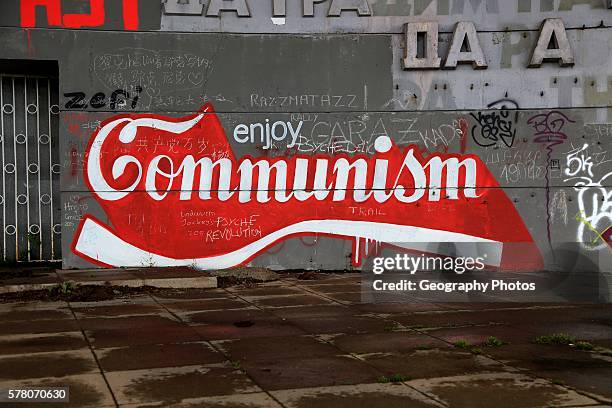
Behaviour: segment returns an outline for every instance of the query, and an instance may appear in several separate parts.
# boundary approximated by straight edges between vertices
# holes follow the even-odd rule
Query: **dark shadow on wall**
[[[22,60],[0,59],[0,73],[7,75],[23,75],[27,73],[27,75],[37,75],[54,78],[58,78],[59,72],[59,66],[58,61],[44,61]]]

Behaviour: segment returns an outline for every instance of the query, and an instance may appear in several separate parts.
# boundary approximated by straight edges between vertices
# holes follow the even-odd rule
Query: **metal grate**
[[[2,248],[4,261],[48,261],[61,259],[61,227],[59,189],[60,166],[59,161],[59,120],[58,87],[57,79],[44,77],[5,75],[0,75],[0,131],[1,149],[0,162],[2,171],[1,190]]]

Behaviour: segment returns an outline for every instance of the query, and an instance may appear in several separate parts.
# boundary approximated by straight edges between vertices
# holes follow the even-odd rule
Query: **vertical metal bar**
[[[41,191],[41,168],[40,145],[40,112],[39,89],[39,81],[36,77],[36,106],[37,128],[36,136],[37,156],[38,193],[38,216],[39,220],[38,224],[39,234],[39,260],[43,260],[43,247],[42,224],[42,220]]]
[[[17,198],[18,186],[17,155],[16,132],[16,111],[15,88],[15,78],[13,77],[11,78],[12,86],[12,102],[13,110],[12,108],[13,124],[13,144],[14,150],[13,154],[14,162],[13,161],[14,169],[14,183],[15,191],[14,198],[15,202],[14,207],[15,219],[14,217],[15,227],[15,260],[19,260],[19,253],[18,230],[17,226],[18,214],[18,205]]]
[[[26,230],[28,235],[27,236],[27,258],[29,262],[31,259],[31,253],[30,230],[30,201],[29,192],[30,188],[29,179],[29,162],[28,137],[28,111],[27,94],[28,90],[27,85],[27,77],[24,77],[24,119],[25,151],[25,155],[26,161],[25,165],[26,183],[26,216],[27,226]]]
[[[6,262],[7,259],[6,248],[6,202],[7,198],[6,194],[5,175],[5,162],[4,143],[5,139],[4,124],[4,110],[3,89],[3,85],[4,77],[0,75],[0,121],[2,140],[2,169],[1,167],[2,175],[2,193],[3,201],[2,199],[3,222],[2,236],[3,244],[3,258]]]
[[[49,168],[50,196],[50,202],[49,206],[50,210],[51,239],[51,253],[52,259],[55,259],[54,239],[55,229],[54,218],[53,211],[54,213],[53,196],[53,171],[52,173],[53,166],[52,143],[52,122],[51,118],[52,114],[51,87],[51,80],[47,78],[48,85],[47,89],[48,107],[48,131],[49,141],[48,145],[49,153]]]

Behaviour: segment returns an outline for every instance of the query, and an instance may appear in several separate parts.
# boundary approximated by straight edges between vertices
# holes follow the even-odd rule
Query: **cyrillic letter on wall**
[[[272,0],[273,2],[273,16],[276,17],[285,17],[286,15],[286,0]]]
[[[220,12],[236,12],[239,17],[249,17],[251,16],[246,0],[211,0],[206,14],[207,17],[220,17]]]
[[[418,22],[416,23],[408,23],[404,25],[405,41],[406,43],[404,57],[402,61],[402,66],[404,70],[415,69],[432,69],[440,68],[441,60],[438,54],[438,22]],[[419,52],[419,43],[421,48],[421,52]]]
[[[317,3],[321,3],[327,0],[303,0],[303,16],[306,17],[313,17],[314,15],[314,4]]]
[[[541,28],[538,40],[531,57],[529,67],[534,68],[540,67],[545,60],[550,61],[559,61],[560,66],[564,67],[573,66],[575,61],[573,55],[562,19],[556,18],[544,20]]]
[[[194,15],[202,15],[204,6],[199,0],[162,0],[164,14],[171,14]]]
[[[472,63],[474,69],[485,69],[488,67],[486,59],[479,42],[475,26],[473,22],[458,22],[454,31],[450,49],[445,63],[444,68],[449,69],[455,69],[458,63]]]
[[[367,0],[332,0],[332,2],[329,9],[328,16],[333,17],[339,17],[343,11],[356,11],[359,16],[370,16],[371,12],[370,7]]]

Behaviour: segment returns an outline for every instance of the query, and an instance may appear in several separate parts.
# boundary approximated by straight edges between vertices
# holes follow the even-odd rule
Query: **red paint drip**
[[[33,50],[32,44],[31,31],[27,29],[26,28],[27,44],[27,52],[29,57],[32,57],[34,53]]]
[[[70,158],[71,162],[70,167],[70,173],[72,177],[76,177],[78,173],[78,153],[76,149],[77,148],[72,148],[70,154]]]

